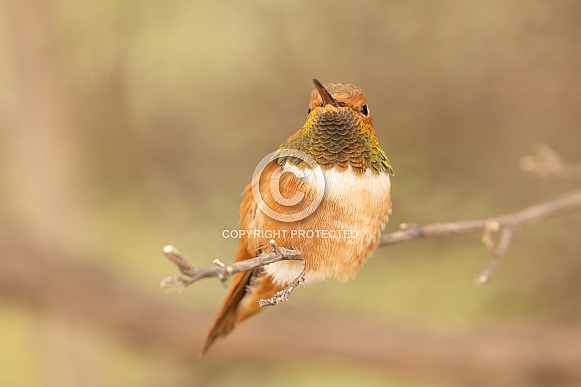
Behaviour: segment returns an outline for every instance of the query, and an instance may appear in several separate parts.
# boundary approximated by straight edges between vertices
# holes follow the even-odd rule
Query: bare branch
[[[402,230],[386,234],[381,237],[379,247],[384,247],[394,245],[400,243],[413,241],[418,239],[437,238],[469,233],[480,231],[484,231],[490,218],[483,219],[467,220],[452,222],[438,223],[434,223],[423,225],[402,225]],[[568,194],[530,206],[516,212],[492,217],[498,224],[500,228],[507,228],[515,229],[533,222],[538,221],[577,209],[581,208],[581,190],[577,190]]]
[[[408,224],[400,224],[401,230],[383,235],[380,239],[379,248],[420,239],[439,238],[480,231],[484,231],[483,242],[492,254],[492,258],[487,268],[475,280],[481,286],[489,280],[494,268],[508,247],[512,237],[513,230],[525,225],[577,209],[581,208],[581,189],[565,195],[527,207],[519,211],[490,218],[441,223],[435,223],[422,225]],[[181,274],[165,278],[161,283],[161,287],[169,291],[175,290],[180,291],[184,288],[201,279],[211,277],[216,277],[225,285],[226,281],[234,274],[255,269],[276,262],[286,260],[302,260],[301,253],[294,250],[288,250],[277,245],[272,241],[273,251],[269,254],[230,264],[224,264],[218,260],[213,261],[217,266],[205,268],[194,267],[171,245],[165,246],[163,252],[169,260],[177,266]],[[267,306],[287,301],[291,291],[302,282],[292,283],[289,288],[282,290],[286,295],[280,295],[264,301]],[[492,232],[502,230],[500,241],[497,247],[492,240]]]
[[[442,223],[437,223],[422,225],[401,225],[403,230],[383,235],[380,240],[379,248],[405,242],[421,239],[446,237],[456,235],[480,231],[484,232],[482,241],[492,255],[491,260],[485,270],[474,279],[478,285],[483,285],[488,282],[497,264],[506,251],[513,235],[513,230],[522,226],[567,212],[581,208],[581,189],[571,193],[527,207],[519,211],[509,214],[501,215],[491,218]],[[492,239],[492,233],[502,229],[499,245],[495,245]]]
[[[479,231],[483,232],[482,242],[491,254],[491,259],[487,267],[474,280],[479,286],[488,282],[494,269],[510,244],[514,230],[527,224],[581,208],[581,189],[565,195],[530,206],[516,212],[487,218],[420,225],[414,224],[400,224],[401,230],[383,235],[380,239],[378,247],[384,247],[420,239],[439,238]],[[225,287],[229,277],[236,273],[252,270],[283,260],[302,260],[300,251],[284,249],[271,240],[273,251],[265,255],[227,265],[218,260],[214,260],[215,267],[199,268],[193,266],[171,245],[164,247],[164,253],[169,260],[177,266],[181,274],[165,278],[160,285],[168,291],[175,290],[179,291],[202,278],[217,277]],[[533,172],[541,176],[548,176],[564,178],[581,178],[581,165],[574,166],[563,163],[559,156],[545,144],[537,147],[535,156],[526,156],[521,159],[521,167],[524,171]],[[287,287],[268,300],[261,300],[261,306],[278,304],[287,301],[292,291],[304,281],[304,271]],[[494,241],[492,235],[500,230],[501,234],[498,246]]]
[[[301,253],[297,251],[278,247],[274,241],[270,241],[273,248],[272,252],[261,256],[242,261],[240,261],[227,265],[218,260],[214,260],[215,267],[201,268],[195,267],[188,262],[175,247],[168,245],[164,247],[163,252],[169,260],[177,266],[181,274],[164,278],[161,282],[160,286],[168,291],[176,290],[180,290],[203,278],[216,277],[224,284],[231,275],[238,273],[253,270],[275,262],[287,260],[302,260]]]

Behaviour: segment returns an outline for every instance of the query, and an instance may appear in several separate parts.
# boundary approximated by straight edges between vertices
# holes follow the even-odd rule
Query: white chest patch
[[[287,234],[295,236],[291,238],[282,238],[276,242],[282,247],[291,248],[303,252],[305,262],[298,261],[280,262],[266,266],[265,270],[279,283],[288,284],[297,277],[306,265],[306,281],[311,282],[333,276],[343,280],[353,276],[369,255],[375,250],[381,233],[391,212],[390,178],[387,173],[375,174],[369,170],[364,174],[358,174],[350,169],[343,171],[331,169],[325,171],[325,196],[316,211],[310,216],[299,222],[288,223],[289,228]]]

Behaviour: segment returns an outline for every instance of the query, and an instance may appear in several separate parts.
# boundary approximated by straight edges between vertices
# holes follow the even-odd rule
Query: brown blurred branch
[[[331,316],[326,312],[304,314],[272,320],[275,315],[253,320],[239,327],[240,332],[220,344],[209,358],[202,360],[204,366],[218,358],[220,362],[245,359],[248,365],[267,364],[275,359],[280,362],[293,361],[308,354],[308,358],[373,368],[406,374],[413,369],[416,376],[430,380],[453,380],[457,383],[486,385],[496,381],[525,383],[537,379],[553,385],[581,380],[581,331],[578,326],[552,328],[516,326],[512,327],[490,325],[459,335],[427,330],[422,328],[364,321],[337,315]],[[4,246],[0,259],[0,296],[3,300],[12,299],[48,313],[116,336],[137,346],[151,350],[162,350],[189,364],[196,355],[196,343],[203,340],[209,316],[175,305],[127,284],[126,279],[116,278],[98,268],[80,263],[78,258],[44,249],[34,249],[29,245],[10,248]],[[98,259],[86,258],[91,263]]]
[[[542,144],[536,146],[535,155],[528,155],[521,158],[520,163],[521,169],[525,172],[532,173],[545,178],[553,178],[573,180],[577,180],[581,179],[581,164],[574,165],[565,163],[556,152],[546,145]]]

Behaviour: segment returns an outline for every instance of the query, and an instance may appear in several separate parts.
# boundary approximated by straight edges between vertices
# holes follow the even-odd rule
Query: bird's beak
[[[322,99],[323,103],[323,106],[330,104],[335,107],[339,107],[340,105],[339,104],[329,92],[317,79],[313,79],[313,82]]]

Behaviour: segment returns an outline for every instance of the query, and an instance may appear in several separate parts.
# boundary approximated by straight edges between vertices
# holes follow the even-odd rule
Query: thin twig
[[[503,227],[501,235],[498,245],[494,244],[490,234],[490,238],[485,243],[483,239],[483,241],[491,253],[491,259],[488,265],[480,275],[476,276],[475,281],[477,285],[481,286],[485,284],[489,281],[496,266],[506,251],[510,243],[513,233],[512,228],[508,227]]]

